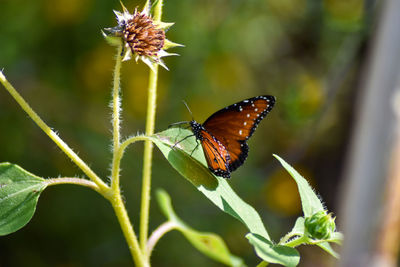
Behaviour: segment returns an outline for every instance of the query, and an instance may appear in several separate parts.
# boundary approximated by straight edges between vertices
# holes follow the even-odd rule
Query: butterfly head
[[[204,130],[204,127],[199,123],[194,120],[191,120],[189,123],[191,127],[192,131],[196,138],[196,139],[201,141],[203,139],[201,133],[202,130]]]

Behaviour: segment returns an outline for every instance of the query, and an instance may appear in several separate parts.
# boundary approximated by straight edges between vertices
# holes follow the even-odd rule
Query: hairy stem
[[[6,89],[21,107],[36,124],[46,133],[65,154],[86,174],[99,188],[105,194],[107,193],[109,188],[91,169],[57,134],[49,127],[29,105],[10,83],[7,80],[3,73],[0,70],[0,81]]]
[[[299,234],[290,232],[290,233],[287,234],[283,237],[281,239],[278,244],[282,244],[286,243],[289,239],[295,236],[299,236]]]
[[[310,239],[306,236],[304,235],[298,238],[296,238],[284,244],[285,246],[294,247],[298,246],[304,243],[307,243],[309,240]]]
[[[121,193],[118,187],[118,190],[113,191],[113,196],[110,200],[116,215],[119,222],[125,238],[128,244],[128,246],[136,266],[141,267],[148,267],[149,264],[141,251],[138,240],[134,231],[121,197]]]
[[[122,41],[117,50],[116,61],[114,71],[112,97],[112,116],[113,138],[113,155],[111,175],[111,189],[112,195],[109,199],[112,205],[122,230],[132,256],[136,266],[147,267],[149,265],[140,248],[138,240],[128,215],[121,195],[120,186],[120,164],[124,150],[128,144],[121,146],[120,141],[120,120],[121,102],[119,94],[120,94],[120,72],[121,68],[123,44]]]
[[[149,218],[150,200],[151,178],[152,155],[153,149],[153,143],[150,141],[145,141],[142,183],[141,211],[140,224],[140,243],[143,254],[147,255],[147,244],[148,228]],[[154,134],[154,130],[156,110],[157,87],[158,73],[158,64],[154,63],[153,70],[154,71],[150,71],[149,77],[148,98],[148,102],[146,124],[146,135],[150,136]],[[163,0],[159,0],[155,8],[154,13],[154,21],[159,22],[161,21]]]
[[[83,186],[88,187],[102,194],[98,185],[93,182],[86,179],[71,177],[61,177],[59,178],[50,178],[45,180],[46,184],[49,186],[61,184],[72,184],[79,185]]]
[[[114,70],[113,84],[112,99],[112,115],[113,137],[113,157],[111,179],[111,186],[113,190],[117,190],[119,187],[119,183],[120,161],[118,160],[118,156],[120,144],[120,119],[121,101],[119,96],[120,92],[120,71],[121,67],[122,57],[121,53],[122,53],[123,46],[122,41],[117,49],[116,62]]]
[[[114,155],[113,160],[113,165],[116,164],[114,165],[120,166],[120,163],[122,159],[124,153],[126,149],[129,145],[138,141],[151,141],[151,138],[147,136],[141,135],[137,136],[134,136],[127,139],[119,145],[118,149]]]

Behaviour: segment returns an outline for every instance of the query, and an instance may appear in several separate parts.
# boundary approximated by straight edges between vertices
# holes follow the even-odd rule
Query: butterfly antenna
[[[192,113],[186,102],[183,100],[182,101],[183,103],[186,107],[190,114],[192,118],[193,121],[194,119],[193,114]]]

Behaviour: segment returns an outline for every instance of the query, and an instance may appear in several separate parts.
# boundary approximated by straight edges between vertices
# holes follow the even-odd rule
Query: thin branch
[[[50,186],[62,184],[72,184],[79,185],[83,186],[88,187],[96,191],[101,194],[103,194],[102,193],[98,185],[95,183],[86,179],[71,177],[61,177],[59,178],[50,178],[45,180],[45,181],[49,187]]]
[[[133,260],[138,267],[148,267],[149,265],[145,257],[141,251],[137,237],[133,229],[133,227],[128,215],[125,207],[119,190],[113,192],[113,196],[110,200],[112,205],[125,238],[128,244],[128,246],[133,258]]]
[[[152,155],[153,149],[153,143],[150,141],[146,141],[144,148],[143,173],[142,178],[142,190],[141,205],[140,228],[140,232],[139,236],[142,253],[145,254],[147,253],[147,244],[148,230],[149,218],[150,200],[151,178]],[[158,64],[154,63],[152,70],[149,75],[148,102],[147,110],[146,127],[146,135],[150,136],[154,134],[155,119],[156,113],[157,86],[158,76]],[[155,7],[154,14],[154,22],[161,22],[162,12],[162,0],[160,0]]]
[[[147,247],[147,254],[149,258],[154,248],[157,243],[161,238],[163,236],[168,232],[172,230],[177,228],[178,225],[174,222],[170,221],[167,221],[159,226],[151,235],[148,240]]]
[[[62,139],[48,126],[30,106],[16,90],[8,81],[2,72],[0,72],[0,81],[6,89],[33,121],[47,134],[66,155],[87,175],[93,182],[97,184],[101,191],[103,191],[105,195],[109,188],[91,169]]]
[[[114,191],[119,187],[119,180],[120,162],[117,158],[119,150],[120,144],[120,121],[121,101],[119,96],[120,88],[120,74],[122,58],[122,52],[123,46],[122,41],[117,50],[116,61],[114,71],[114,75],[112,103],[112,110],[113,118],[112,116],[113,134],[113,157],[111,179],[111,186]]]

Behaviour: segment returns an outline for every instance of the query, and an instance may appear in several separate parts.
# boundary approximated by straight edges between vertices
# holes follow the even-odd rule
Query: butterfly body
[[[224,177],[229,179],[230,175],[229,166],[230,156],[225,146],[210,133],[199,123],[194,120],[190,121],[190,125],[194,134],[196,139],[200,141],[203,149],[203,151],[209,151],[209,153],[205,153],[205,155],[209,168],[215,175]],[[212,162],[212,164],[209,163]]]
[[[260,122],[272,108],[276,99],[272,96],[258,96],[238,102],[218,111],[210,116],[203,124],[201,124],[193,120],[189,122],[193,133],[197,140],[201,143],[209,169],[216,175],[226,178],[230,178],[231,172],[235,170],[244,163],[248,155],[249,148],[247,142],[254,132]]]

